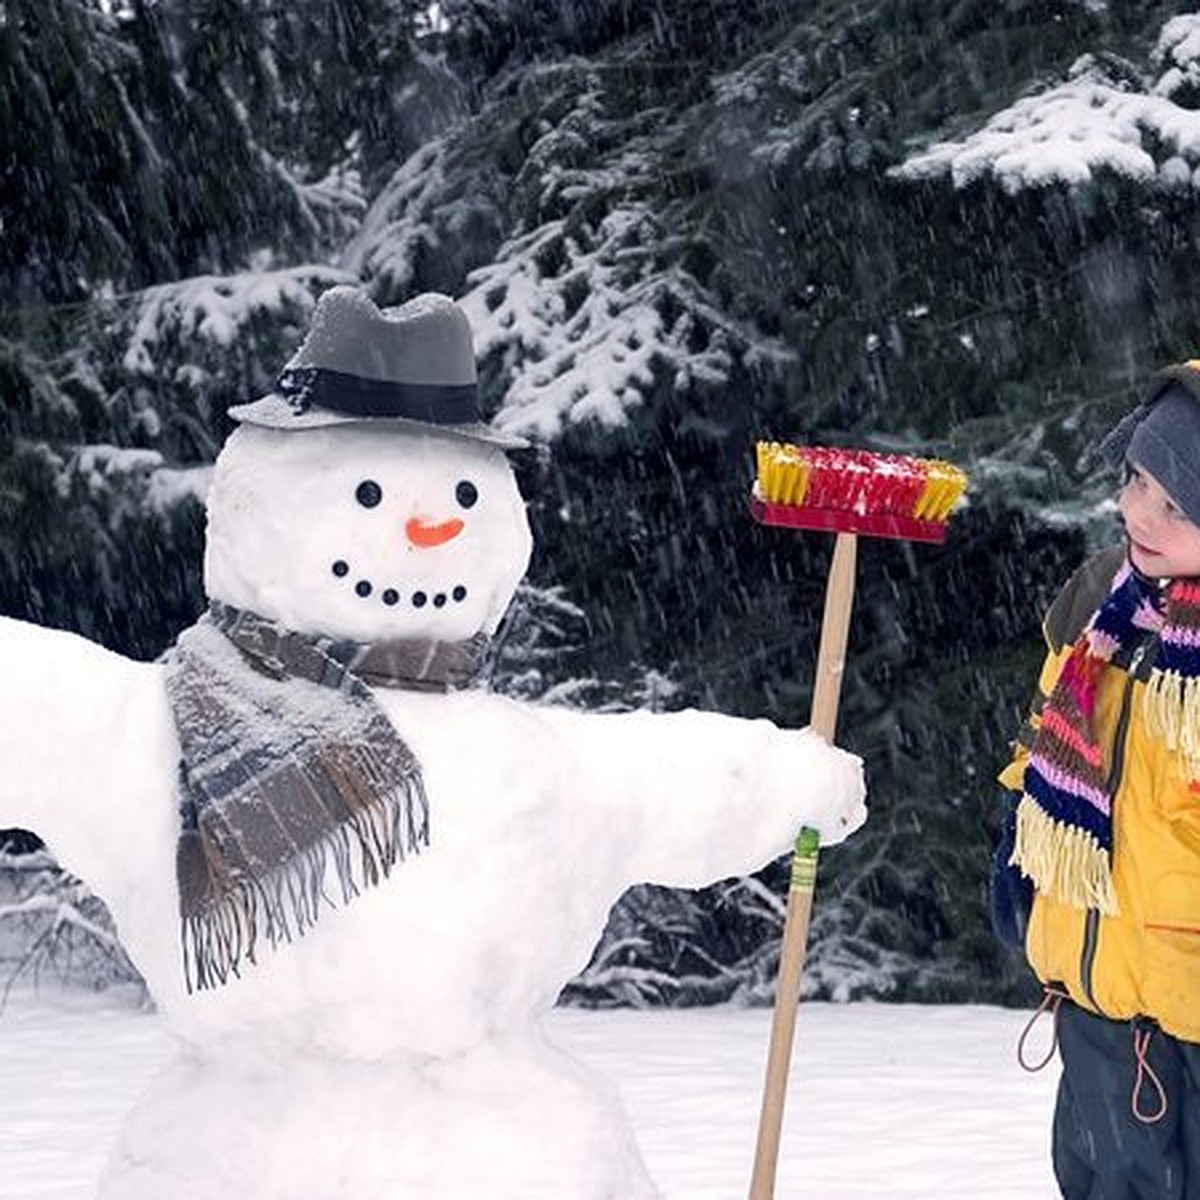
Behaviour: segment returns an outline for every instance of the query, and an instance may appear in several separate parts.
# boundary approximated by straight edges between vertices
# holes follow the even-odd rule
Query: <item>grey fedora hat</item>
[[[300,430],[350,423],[388,422],[435,430],[512,449],[524,448],[530,443],[482,421],[478,404],[476,367],[470,325],[464,312],[450,297],[426,292],[398,307],[381,309],[359,288],[338,285],[320,296],[305,340],[278,377],[275,391],[253,402],[229,408],[229,415],[239,422],[286,430]]]

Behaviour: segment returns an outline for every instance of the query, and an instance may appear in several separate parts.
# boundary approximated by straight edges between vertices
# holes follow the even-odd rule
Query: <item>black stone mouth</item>
[[[424,589],[413,589],[406,594],[400,589],[391,585],[378,589],[373,581],[365,577],[358,577],[352,585],[356,595],[364,600],[370,600],[374,597],[386,607],[393,608],[405,603],[415,611],[430,607],[441,609],[452,603],[462,603],[467,597],[468,591],[464,584],[457,584],[445,591],[430,592]],[[334,561],[331,567],[332,574],[339,580],[349,581],[353,573],[350,564],[343,558]]]

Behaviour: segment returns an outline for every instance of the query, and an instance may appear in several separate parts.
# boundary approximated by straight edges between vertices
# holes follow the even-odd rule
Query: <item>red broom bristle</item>
[[[915,461],[852,450],[816,449],[805,451],[813,467],[806,502],[813,506],[862,513],[912,515],[927,477]]]
[[[806,447],[775,443],[758,443],[759,472],[752,503],[756,517],[763,523],[858,532],[883,536],[942,541],[950,511],[966,484],[966,478],[960,469],[946,462],[853,449]]]

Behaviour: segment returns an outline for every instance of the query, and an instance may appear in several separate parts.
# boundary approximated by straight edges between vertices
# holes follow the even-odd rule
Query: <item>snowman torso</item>
[[[177,1032],[202,1045],[244,1033],[310,1051],[369,1058],[395,1052],[451,1054],[549,1008],[565,980],[582,968],[622,883],[621,832],[605,828],[604,814],[570,794],[571,762],[536,710],[477,690],[446,696],[384,693],[377,694],[422,764],[432,809],[431,845],[395,865],[388,879],[343,906],[327,906],[314,927],[295,941],[260,947],[257,959],[223,987],[188,994],[184,986],[173,870],[174,823],[157,821],[154,835],[142,839],[140,864],[124,864],[143,881],[137,889],[115,892],[109,902],[123,939]],[[170,770],[169,745],[159,766]],[[145,679],[148,694],[157,681]]]

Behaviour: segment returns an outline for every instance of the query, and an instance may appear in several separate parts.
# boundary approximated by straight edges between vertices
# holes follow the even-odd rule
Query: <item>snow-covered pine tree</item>
[[[435,9],[386,0],[278,5],[242,0],[9,0],[0,21],[4,220],[0,459],[4,611],[50,619],[155,653],[196,605],[194,499],[168,509],[194,523],[185,535],[157,515],[155,496],[188,494],[223,433],[223,407],[263,386],[321,287],[349,275],[387,303],[428,287],[466,296],[479,327],[488,407],[552,440],[522,467],[539,545],[532,587],[550,629],[572,605],[587,616],[577,654],[532,636],[527,686],[632,702],[646,677],[671,680],[670,704],[696,703],[803,723],[827,546],[754,528],[743,512],[752,440],[760,434],[947,454],[973,468],[972,502],[945,551],[872,544],[863,560],[841,739],[868,756],[874,819],[824,864],[808,985],[819,992],[941,998],[1013,995],[1021,977],[987,934],[984,896],[994,774],[1026,696],[1043,602],[1068,568],[1108,526],[1084,451],[1159,363],[1195,352],[1196,160],[1189,133],[1198,96],[1190,18],[1163,4],[961,0],[797,3],[446,0]],[[733,885],[713,898],[642,898],[615,925],[584,986],[587,1002],[682,992],[653,982],[683,961],[698,994],[756,995],[766,959],[737,944],[712,952],[713,923],[772,922],[755,887]],[[1062,127],[1077,174],[1014,172],[996,146],[1086,93],[1095,125]]]

